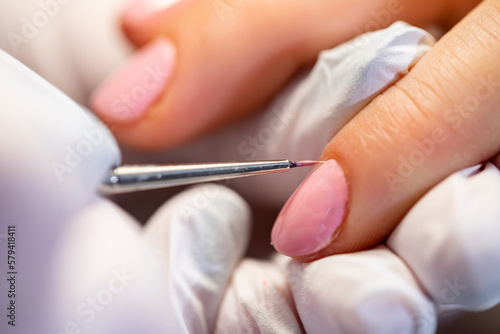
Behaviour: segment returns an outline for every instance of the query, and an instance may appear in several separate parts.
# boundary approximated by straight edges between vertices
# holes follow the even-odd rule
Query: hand
[[[458,291],[463,298],[467,297],[468,298],[472,296],[471,300],[476,300],[476,306],[469,306],[467,307],[472,308],[485,307],[485,305],[492,305],[495,301],[494,299],[496,294],[494,293],[490,294],[491,291],[493,291],[494,285],[487,285],[498,281],[496,273],[491,272],[491,268],[489,268],[490,260],[486,261],[480,261],[485,258],[484,255],[488,255],[488,260],[492,254],[498,254],[498,252],[492,251],[491,244],[487,243],[478,245],[473,243],[473,247],[466,249],[468,252],[473,251],[478,251],[474,257],[464,256],[457,256],[454,261],[458,261],[466,259],[471,259],[465,266],[461,263],[457,262],[444,262],[451,266],[445,269],[452,269],[454,270],[462,268],[461,274],[467,272],[471,281],[466,281],[462,280],[461,275],[457,280],[458,287]],[[437,303],[439,304],[440,300],[443,302],[445,299],[439,299],[440,294],[444,291],[446,300],[451,300],[449,299],[457,296],[452,293],[450,296],[450,288],[446,284],[446,280],[451,284],[455,284],[455,279],[451,278],[453,274],[449,275],[450,279],[442,280],[442,283],[439,278],[433,281],[434,276],[428,274],[436,274],[443,277],[447,277],[448,273],[442,267],[443,263],[442,258],[435,256],[436,252],[429,251],[428,255],[421,258],[419,257],[420,253],[415,252],[415,250],[419,250],[421,248],[413,246],[407,249],[407,253],[412,253],[409,255],[400,255],[404,258],[406,257],[405,261],[412,264],[410,265],[416,268],[421,267],[417,275],[418,277],[426,282],[425,285],[426,289],[430,289],[432,292],[432,297],[437,296],[438,298]],[[413,292],[415,291],[413,281],[412,279],[408,279],[408,275],[404,274],[407,270],[406,267],[400,265],[401,261],[397,260],[391,260],[393,257],[387,254],[386,259],[390,260],[389,262],[396,263],[397,270],[393,270],[397,272],[401,271],[403,273],[399,279],[397,275],[391,275],[395,273],[393,272],[389,273],[388,276],[381,275],[382,277],[379,282],[386,282],[388,281],[393,282],[398,281],[407,283],[399,285],[396,287],[392,286],[393,290],[399,291],[397,292],[404,297],[407,296],[406,299],[402,298],[402,300],[409,301],[411,305],[411,310],[418,310],[412,318],[416,319],[418,327],[418,324],[425,320],[425,328],[429,328],[428,325],[432,325],[434,321],[432,307],[431,309],[423,308],[421,310],[420,306],[429,306],[429,302],[424,300],[426,299]],[[288,265],[292,267],[297,266],[301,270],[289,270],[293,273],[288,275],[291,275],[290,281],[295,287],[293,288],[295,296],[299,296],[301,289],[307,289],[309,286],[313,290],[313,287],[319,287],[321,288],[315,291],[320,291],[313,294],[314,291],[309,291],[309,294],[304,293],[305,296],[308,296],[309,301],[314,300],[319,300],[320,302],[327,303],[327,307],[312,307],[311,303],[302,303],[300,307],[301,308],[300,313],[308,316],[314,320],[312,321],[317,321],[322,314],[321,311],[333,309],[328,307],[329,305],[327,300],[321,300],[320,296],[327,295],[323,292],[326,290],[330,291],[330,286],[323,288],[324,281],[320,279],[319,275],[306,275],[305,278],[313,279],[315,276],[317,283],[315,284],[301,284],[299,288],[296,288],[297,284],[300,284],[302,277],[302,272],[306,272],[308,268],[315,268],[310,264],[304,264],[298,265],[294,262],[290,260],[286,260],[291,263]],[[22,128],[16,127],[15,128],[14,124],[23,124],[22,122],[14,123],[3,124],[2,132],[5,136],[5,140],[0,141],[4,144],[2,147],[2,152],[12,152],[12,157],[19,157],[19,152],[25,152],[29,153],[25,158],[26,161],[22,161],[16,165],[15,162],[19,162],[19,160],[13,159],[6,159],[15,163],[7,165],[4,164],[4,169],[8,169],[6,168],[10,165],[9,170],[15,170],[15,168],[10,168],[10,167],[14,166],[19,167],[18,170],[24,172],[26,167],[34,165],[34,158],[38,156],[36,152],[39,152],[39,142],[32,143],[26,146],[23,146],[23,144],[19,143],[20,146],[14,151],[12,150],[13,146],[10,145],[10,138],[16,138],[16,134],[20,138],[29,138],[29,136],[23,137],[18,134],[23,133]],[[40,191],[33,191],[34,188],[31,188],[29,192],[21,193],[22,197],[16,197],[11,196],[9,201],[2,202],[2,206],[1,210],[2,214],[2,217],[7,219],[2,219],[2,222],[9,220],[14,217],[19,217],[26,212],[22,210],[14,210],[15,206],[10,206],[9,204],[29,203],[31,200],[33,204],[29,208],[35,208],[42,205],[45,198],[41,198],[40,196],[36,196],[39,193],[47,194],[47,188],[39,187]],[[51,226],[53,215],[49,219],[41,218],[44,216],[40,215],[40,229],[36,229],[37,225],[32,225],[30,230],[23,231],[23,234],[30,235],[35,235],[37,236],[30,239],[42,241],[47,240],[47,236],[48,238],[53,230],[46,229]],[[488,225],[486,220],[481,226],[486,226],[485,229],[476,231],[466,231],[461,234],[454,234],[454,229],[451,233],[444,230],[442,231],[436,230],[436,232],[431,234],[437,236],[443,235],[450,236],[451,241],[458,239],[461,241],[466,240],[466,238],[462,238],[472,235],[478,239],[485,240],[484,235],[481,235],[481,231],[494,231],[495,225]],[[429,230],[425,228],[421,228],[421,223],[422,217],[418,216],[413,216],[414,218],[412,223],[413,229],[407,229],[406,233],[411,237],[407,238],[401,238],[400,240],[402,246],[410,242],[415,242],[419,246],[424,243],[428,243],[426,235],[423,240],[413,237],[415,232],[424,233]],[[15,180],[19,180],[21,175],[25,181],[26,179],[26,175],[33,175],[29,173],[9,174],[5,173],[4,176],[6,175],[13,176],[11,177],[2,179],[2,184],[8,184],[8,181]],[[449,243],[443,243],[442,240],[435,240],[438,242],[432,244],[429,248],[440,252],[440,254],[443,254],[442,249],[448,249],[448,246],[443,245],[450,245]],[[12,104],[13,110],[20,111],[19,104],[22,100],[26,103],[30,102],[29,101],[17,99],[14,98],[19,95],[13,94],[7,94],[4,96],[12,97],[14,102]],[[59,119],[62,116],[64,120],[64,114],[62,114],[63,111],[67,113],[68,110],[73,110],[74,106],[73,104],[67,105],[65,104],[62,108],[57,108],[50,107],[50,110],[57,110],[61,111],[61,115],[55,118]],[[485,178],[481,176],[481,180],[487,179],[486,183],[485,181],[481,182],[482,186],[485,183],[492,186],[491,190],[496,188],[495,177],[491,178],[491,172],[488,172],[489,177]],[[54,198],[50,197],[47,201],[51,202],[53,198],[55,202],[62,204],[66,203],[66,197],[59,196]],[[105,216],[110,218],[112,221],[111,216],[115,217],[114,212],[115,212],[114,207],[110,210],[104,208],[108,205],[107,204],[101,206],[102,211],[110,211]],[[36,298],[30,301],[34,306],[35,309],[38,304],[46,306],[47,305],[46,301],[42,297],[37,303]],[[449,254],[448,256],[459,254],[472,255],[469,253],[464,253],[456,252],[457,248],[450,247],[450,252],[444,252],[444,254]],[[67,207],[64,205],[54,206],[52,202],[52,205],[41,206],[46,209],[50,208],[55,210],[64,209]],[[61,154],[57,157],[63,159],[60,161],[64,161],[65,156],[67,153],[64,148],[62,144],[58,152]],[[325,268],[325,269],[330,267],[329,259],[336,259],[339,257],[334,257],[332,258],[326,259],[319,262],[324,262],[324,266],[318,267],[316,268]],[[482,284],[477,284],[479,283],[476,279],[476,277],[481,277],[485,278],[492,277],[492,280],[489,282],[482,282]],[[323,321],[327,321],[333,317],[338,313],[335,312],[325,314],[327,317],[323,318]],[[490,212],[494,214],[494,210],[487,206],[486,206],[478,212]],[[43,260],[45,255],[48,253],[41,251],[39,258],[33,258],[35,259],[40,259],[39,263],[45,263]],[[104,171],[109,167],[105,164],[97,164],[98,170]],[[314,326],[314,323],[309,320],[304,319],[304,323],[307,328],[312,328],[306,326]],[[33,247],[41,250],[46,248],[46,244],[38,245],[36,242]],[[433,221],[429,221],[428,228],[436,228],[442,225],[440,224],[433,224],[432,225]],[[360,293],[361,297],[366,296],[366,298],[360,298],[357,300],[364,300],[369,299],[370,295],[369,293]],[[87,137],[82,136],[75,139],[73,143],[76,144],[83,140],[87,139]],[[250,273],[247,269],[242,271],[238,270],[237,273],[241,273],[239,277],[246,277],[243,275]],[[9,76],[5,77],[9,84],[5,83],[4,86],[9,87],[11,86],[12,80]],[[428,212],[429,207],[424,206],[421,211],[415,211],[424,214]],[[437,202],[436,198],[432,197],[425,203],[429,203],[433,204]],[[81,180],[81,175],[77,173],[72,173],[70,174],[65,174],[66,177],[73,175],[78,175],[77,180]],[[493,205],[498,202],[494,194],[491,194],[491,196],[492,202]],[[90,123],[86,123],[85,118],[79,118],[79,124],[92,124]],[[126,257],[130,254],[125,252],[119,257],[119,262],[123,262],[121,256]],[[466,224],[466,221],[464,227],[475,229],[473,228],[478,225]],[[376,293],[377,289],[371,290],[367,288],[362,291],[368,291],[372,293],[372,295]],[[99,181],[98,177],[87,179],[94,183]],[[14,189],[19,188],[22,184],[15,182],[13,188]],[[4,119],[13,120],[12,115],[23,114],[15,113],[10,115]],[[108,151],[104,150],[104,156],[114,156]],[[66,143],[69,138],[64,138],[64,140],[58,140],[56,141],[62,143],[60,144]],[[298,328],[292,326],[300,326],[293,322],[289,322],[291,328]],[[82,254],[86,253],[88,248],[86,245],[82,245],[86,250],[78,253]],[[220,322],[220,328],[227,328],[227,325],[224,325],[224,322]],[[460,302],[462,308],[465,303],[470,303],[470,302],[457,301],[455,298],[454,301]],[[479,214],[473,213],[469,213],[468,216],[482,216]],[[91,260],[99,259],[100,254],[94,255],[94,256]],[[63,123],[66,127],[56,127],[56,129],[63,129],[68,126],[68,123]],[[47,163],[42,160],[39,165],[44,167]],[[51,169],[50,173],[46,175],[50,175],[55,178],[56,176]],[[467,206],[460,204],[455,205],[459,208],[464,208]],[[429,260],[435,260],[436,267],[433,263],[425,263]],[[244,301],[243,305],[253,304],[249,301]],[[30,185],[36,185],[38,182],[32,183],[33,179],[30,179]],[[342,266],[340,270],[334,273],[341,273],[345,266]],[[469,189],[477,187],[466,188],[465,193],[471,192]],[[457,193],[457,188],[455,188],[449,193]],[[128,234],[128,229],[124,229],[122,234]],[[232,313],[221,313],[227,316],[238,312],[234,312]],[[339,283],[338,286],[343,286],[349,282]],[[463,292],[465,290],[460,290],[465,286],[467,286],[466,291],[468,291],[467,293]],[[360,306],[364,304],[360,303],[354,303],[350,305],[356,305]],[[474,291],[479,292],[483,293],[479,295],[474,295]],[[71,117],[71,118],[75,117],[74,113],[68,113]],[[371,260],[377,256],[366,256]],[[361,267],[356,265],[353,260],[352,267]],[[74,309],[74,305],[71,305],[70,309],[69,307],[70,312]],[[70,184],[68,180],[62,184],[66,185]],[[27,197],[28,194],[33,194],[36,195],[32,197]],[[118,212],[118,216],[122,219],[122,213]],[[406,325],[411,326],[413,325],[411,323],[405,322]],[[64,325],[67,318],[60,322]],[[84,161],[96,161],[92,158]],[[482,270],[484,274],[481,274],[481,271],[476,271],[478,268]],[[441,208],[437,208],[438,212],[442,213]],[[336,300],[343,300],[341,295],[338,299],[337,297]],[[492,220],[489,221],[495,223],[495,216]],[[135,230],[133,222],[131,225],[133,230]],[[99,224],[99,226],[95,228],[99,228],[99,232],[102,228]],[[464,244],[472,244],[472,242],[464,242]],[[324,276],[329,277],[329,273],[325,273]],[[132,252],[136,251],[136,247],[133,247]],[[82,129],[76,129],[77,134]],[[30,145],[35,145],[36,149],[32,148]],[[481,186],[483,192],[487,189]],[[343,255],[342,257],[348,257],[352,255]],[[63,291],[60,295],[64,295],[65,290],[60,290]],[[297,300],[302,301],[307,300],[297,298]],[[38,311],[44,309],[41,305]],[[95,239],[92,239],[90,242],[95,243]],[[155,299],[151,297],[150,301],[153,302]],[[83,184],[88,184],[85,182],[77,181]],[[436,197],[440,198],[443,196],[440,194]],[[260,265],[257,266],[263,270],[265,270]],[[32,107],[28,110],[37,110]],[[95,324],[102,323],[96,320]],[[284,280],[281,278],[277,278],[282,282]],[[16,194],[15,192],[11,192],[10,195]],[[43,232],[45,229],[46,233],[36,233],[39,232]],[[69,131],[69,133],[75,133],[75,131]],[[101,243],[107,243],[109,240],[105,238],[107,241]],[[71,287],[71,291],[74,291],[74,287]],[[499,234],[491,233],[492,236]],[[142,250],[137,253],[143,254]],[[92,207],[99,207],[100,205],[96,205]],[[31,218],[33,217],[27,216],[24,218]],[[398,251],[397,254],[402,253],[402,251]],[[230,297],[224,297],[224,301],[225,300]],[[41,105],[38,102],[34,105]],[[5,111],[11,108],[4,108]],[[115,163],[118,158],[115,156]],[[101,159],[96,159],[102,162],[102,156]],[[467,270],[472,267],[474,270]],[[297,274],[293,274],[294,271],[299,273]],[[348,319],[345,317],[339,320]],[[24,81],[22,85],[27,85]],[[91,164],[88,166],[92,166],[96,167],[96,166]],[[451,242],[451,245],[455,244],[455,242]],[[128,242],[126,246],[131,246]],[[120,250],[125,247],[120,246]],[[255,270],[252,272],[257,272],[260,270]],[[405,292],[405,287],[409,290]],[[229,291],[234,291],[232,287]],[[230,296],[229,292],[225,296]],[[291,314],[295,314],[292,309]],[[105,317],[105,312],[101,314]],[[110,326],[116,324],[116,322],[111,325],[107,324]],[[484,202],[480,204],[489,204]],[[32,234],[29,234],[29,231],[32,231]],[[418,265],[414,264],[416,260]],[[494,265],[493,265],[494,268],[499,267]],[[253,268],[248,266],[246,267],[251,269]],[[274,272],[278,271],[280,269],[276,269]],[[337,291],[341,293],[346,290],[341,291]],[[121,237],[119,236],[116,238],[121,239]],[[467,196],[463,198],[467,200]],[[406,226],[404,222],[402,226]],[[399,227],[397,231],[401,231]],[[395,245],[392,249],[396,249]],[[433,270],[436,268],[441,270]],[[366,284],[369,282],[365,281],[364,283]],[[99,289],[103,286],[99,285]],[[252,313],[252,317],[256,313]],[[341,317],[337,317],[334,319],[338,319]],[[119,319],[123,322],[123,318]],[[360,322],[359,324],[361,325],[364,323]],[[41,121],[45,118],[40,118]],[[51,139],[51,136],[46,137]],[[100,249],[100,246],[95,248]],[[469,274],[474,273],[474,276]],[[304,280],[305,282],[309,282],[305,279]],[[467,283],[472,281],[472,284]],[[413,272],[416,270],[412,268]],[[312,272],[314,270],[308,269]],[[147,308],[145,312],[149,311]],[[351,256],[357,255],[356,253]],[[35,275],[40,273],[36,272]],[[443,289],[440,288],[444,285]],[[130,325],[125,322],[124,324]],[[8,73],[5,70],[4,73]],[[33,119],[31,116],[29,119]],[[95,152],[99,152],[96,149]],[[82,169],[88,169],[88,167]],[[487,170],[491,171],[491,168]],[[458,237],[455,239],[455,235]],[[131,238],[125,238],[128,240]],[[114,241],[112,245],[115,245]],[[379,252],[380,255],[383,252]],[[109,267],[105,268],[109,270]],[[90,284],[93,284],[92,280]],[[37,285],[37,289],[40,287]],[[46,291],[52,291],[51,289]],[[262,305],[261,303],[256,305]],[[344,307],[346,305],[340,305]],[[339,314],[343,314],[340,311]],[[316,322],[319,324],[322,322]],[[38,326],[37,329],[41,329]],[[55,329],[52,326],[51,329]],[[187,207],[190,208],[189,204]],[[477,306],[478,305],[484,305],[482,306]],[[428,323],[426,322],[429,318]],[[70,205],[75,205],[74,203]],[[460,245],[458,249],[460,250]],[[32,262],[37,262],[36,260]],[[350,260],[346,262],[351,262]],[[444,289],[449,289],[445,291]],[[260,296],[256,294],[255,296]],[[135,298],[130,298],[133,300]],[[53,130],[53,127],[50,129]],[[287,299],[284,301],[287,302]],[[77,301],[81,302],[82,300]],[[377,263],[381,263],[381,261]],[[316,272],[319,270],[315,270]],[[488,297],[490,298],[488,301]],[[259,313],[260,315],[263,313]],[[110,318],[106,318],[109,320]],[[161,217],[162,215],[158,216]],[[36,138],[39,139],[39,137]],[[113,147],[113,145],[110,146]],[[455,183],[455,181],[452,182]],[[447,183],[450,184],[450,182]],[[32,212],[29,213],[32,214]],[[490,226],[490,228],[487,227]],[[106,245],[109,246],[109,244]],[[335,302],[335,300],[332,301]],[[469,304],[467,305],[473,305]]]
[[[411,266],[411,272],[399,258],[383,247],[373,251],[332,257],[308,265],[281,258],[277,263],[288,271],[285,277],[277,264],[246,261],[238,266],[226,291],[222,288],[240,257],[248,239],[248,208],[234,193],[217,186],[196,188],[177,197],[160,209],[148,223],[144,235],[133,220],[107,201],[94,197],[93,192],[74,185],[97,184],[103,172],[117,162],[116,149],[111,138],[104,133],[102,146],[97,146],[81,166],[60,183],[55,172],[44,167],[67,153],[63,145],[79,147],[88,137],[74,136],[90,125],[97,125],[71,101],[9,59],[3,69],[4,87],[9,87],[4,110],[14,111],[3,125],[2,156],[14,152],[4,165],[2,184],[9,185],[9,180],[19,180],[19,175],[31,175],[28,191],[23,193],[22,183],[13,183],[8,201],[2,203],[2,220],[17,224],[23,238],[31,239],[30,248],[21,248],[24,255],[23,275],[37,278],[37,284],[18,297],[28,307],[22,311],[29,317],[39,315],[47,323],[22,323],[28,331],[43,328],[53,331],[83,329],[89,332],[124,332],[205,331],[215,325],[216,332],[225,332],[240,328],[257,332],[256,327],[283,329],[284,318],[290,331],[299,332],[304,327],[307,331],[338,329],[346,319],[351,319],[347,328],[376,329],[376,319],[356,315],[354,311],[387,304],[387,294],[379,294],[381,287],[390,292],[392,309],[400,310],[385,327],[430,332],[435,324],[435,311],[412,276],[414,272],[440,306],[451,299],[459,308],[480,309],[496,303],[498,275],[489,268],[496,257],[488,257],[495,242],[467,247],[478,239],[485,240],[484,233],[494,236],[495,216],[481,224],[467,224],[458,229],[452,218],[445,224],[427,224],[439,236],[448,236],[447,240],[437,238],[429,241],[420,215],[427,215],[442,194],[470,193],[470,189],[493,190],[486,196],[492,200],[471,208],[496,214],[498,171],[490,167],[474,176],[458,175],[438,187],[417,206],[389,240],[389,246]],[[357,294],[342,295],[347,289],[333,290],[324,284],[334,281],[343,288],[358,278]],[[52,111],[60,126],[53,127],[34,106],[47,106],[48,118]],[[464,203],[450,202],[449,206],[465,209],[457,216],[480,216]],[[198,304],[217,305],[223,293],[222,306],[215,321],[214,308],[199,309]],[[10,130],[20,139],[15,151],[8,145]],[[422,258],[413,243],[420,245],[425,241],[429,255]],[[37,99],[18,99],[18,85]],[[58,186],[73,185],[73,192],[63,192]],[[441,259],[456,255],[444,268]],[[39,209],[36,224],[26,224],[33,222],[33,210]],[[31,140],[29,136],[18,136],[27,132],[40,135]],[[60,147],[39,146],[45,143],[59,143]],[[103,157],[116,156],[109,165]],[[447,283],[454,284],[459,294],[453,292]],[[154,279],[167,272],[169,279]],[[130,317],[124,316],[122,308],[132,312]],[[182,259],[182,265],[169,259]],[[52,261],[57,261],[58,267],[49,266]],[[350,268],[358,273],[346,275]],[[72,125],[73,131],[63,131]],[[76,193],[85,197],[70,197]],[[55,248],[46,247],[49,241]],[[479,277],[492,279],[478,281]],[[28,158],[32,164],[23,163]],[[43,192],[45,197],[35,196]],[[441,281],[443,277],[455,277]]]
[[[280,217],[273,233],[273,243],[280,252],[304,260],[312,260],[332,254],[352,251],[372,247],[387,237],[404,215],[418,199],[442,179],[459,169],[482,162],[496,155],[499,149],[493,135],[484,139],[487,145],[480,150],[474,150],[458,159],[455,153],[459,151],[478,135],[462,136],[450,127],[464,120],[449,112],[445,113],[446,108],[453,108],[454,103],[446,104],[454,99],[442,98],[454,90],[454,85],[439,93],[428,92],[435,97],[435,105],[415,106],[414,101],[423,100],[420,96],[408,99],[406,91],[410,94],[418,94],[418,89],[424,90],[429,85],[432,89],[432,84],[415,84],[415,82],[425,82],[427,73],[433,73],[433,77],[449,82],[442,75],[451,72],[451,65],[440,65],[447,68],[436,70],[436,64],[442,64],[441,58],[445,57],[452,64],[456,57],[447,55],[456,53],[453,36],[467,30],[470,24],[475,24],[474,17],[482,17],[495,6],[486,1],[474,13],[441,41],[439,45],[427,59],[432,59],[419,66],[406,78],[375,101],[336,136],[323,153],[323,160],[335,158],[341,163],[332,162],[325,165],[322,174],[316,173],[318,182],[324,184],[324,178],[333,177],[338,187],[326,186],[333,201],[318,200],[311,191],[315,189],[313,178],[295,195],[296,201],[291,200]],[[210,73],[224,57],[214,52],[215,66],[207,66],[207,57],[203,58],[203,68],[195,67],[189,59],[180,57],[189,68],[184,71],[181,63],[176,70],[174,84],[167,86],[170,77],[166,74],[153,94],[147,94],[145,99],[127,109],[127,115],[123,121],[128,124],[121,125],[118,121],[115,133],[126,142],[145,147],[172,145],[203,131],[220,122],[245,113],[244,108],[237,104],[244,100],[244,106],[255,106],[238,93],[240,87],[245,87],[244,92],[251,92],[250,102],[260,101],[267,96],[258,89],[247,89],[254,86],[242,86],[230,80],[221,82],[228,87],[237,87],[236,91],[229,89],[214,89],[224,97],[210,99],[210,105],[203,104],[203,113],[197,101],[206,101],[185,87],[193,87],[192,82],[196,82],[195,78],[205,71],[210,71],[205,75],[200,75],[204,79],[210,78]],[[187,20],[180,27],[189,26],[190,20],[205,18],[210,21],[205,22],[204,27],[211,27],[210,15],[188,14],[188,3],[184,2],[160,15],[146,15],[153,23],[139,26],[139,22],[144,24],[144,16],[128,14],[125,18],[125,27],[132,39],[139,44],[159,37],[156,43],[150,45],[135,64],[135,69],[152,64],[172,65],[175,54],[173,44],[158,36],[176,36],[173,42],[180,43],[190,40],[176,35],[175,24]],[[473,89],[468,83],[464,83],[462,91],[481,89],[481,93],[489,93],[487,101],[479,101],[483,104],[494,101],[491,91],[497,83],[492,71],[484,67],[477,70],[485,75],[472,75],[477,84]],[[404,112],[396,115],[388,112],[394,105],[407,110],[424,109],[441,110],[436,114],[445,116],[444,124],[437,119],[423,117],[422,122],[431,128],[419,126],[415,128],[413,112],[409,118]],[[273,79],[278,78],[277,82],[293,73],[297,67],[287,67],[288,61],[282,61],[283,66],[270,66],[280,73],[275,76],[268,70],[270,63],[263,62],[258,66],[243,67],[238,73],[244,78],[249,78],[256,68],[261,69]],[[111,106],[123,90],[114,91],[103,88],[94,96],[94,104],[98,112],[109,116],[113,114]],[[329,212],[327,221],[320,218],[309,224],[309,233],[302,233],[301,223],[311,215],[300,206],[310,207],[314,201],[318,212]],[[485,52],[475,64],[494,64],[493,60],[484,61],[490,53],[487,48],[479,49]],[[492,124],[478,120],[469,133],[482,132],[484,126]],[[373,127],[386,114],[389,120],[383,125],[377,126],[377,132],[371,133]],[[179,21],[171,19],[166,24],[162,15],[175,15],[176,10],[179,15]],[[436,157],[441,150],[446,151],[446,164]],[[417,156],[416,164],[407,166],[410,153]],[[123,88],[126,92],[138,87],[132,82],[128,82]],[[394,141],[399,134],[409,133],[402,142]],[[430,150],[433,159],[422,159],[422,155]],[[316,55],[319,49],[305,47],[306,52],[313,50],[312,54]],[[186,48],[183,54],[189,54],[189,50],[199,50],[194,46]],[[204,116],[195,121],[190,112]],[[410,86],[401,91],[401,85],[405,81]],[[121,76],[126,76],[127,70],[116,78],[122,83]],[[367,128],[366,134],[358,134],[358,130]],[[369,218],[364,214],[366,207],[371,212]],[[279,86],[274,80],[269,80],[274,88]],[[456,101],[460,104],[463,94],[459,94]],[[484,33],[485,41],[492,37],[488,33]],[[377,109],[385,110],[380,113],[367,111]],[[219,116],[228,114],[228,110],[235,111],[231,116]],[[213,90],[212,79],[206,86]],[[222,39],[217,33],[218,42],[232,39]],[[269,55],[264,54],[264,59],[275,59]],[[243,7],[251,13],[253,6]],[[149,108],[148,117],[141,117]],[[141,13],[139,7],[134,9],[134,13]],[[199,4],[200,12],[207,8]],[[199,92],[205,92],[200,96],[207,96],[203,87]],[[388,149],[391,145],[397,145],[397,149]],[[469,122],[476,118],[472,117],[465,120]],[[237,46],[227,50],[239,50]],[[242,59],[233,55],[230,59]],[[444,139],[449,145],[441,145]],[[264,91],[268,92],[273,90],[268,87]],[[486,106],[482,112],[487,113],[488,109]],[[296,64],[308,63],[300,60]],[[228,48],[216,48],[216,50],[225,50]],[[312,59],[307,56],[298,59]],[[426,98],[424,102],[434,103]],[[175,129],[168,127],[175,123]],[[302,52],[292,53],[302,56]],[[279,59],[289,59],[280,55]],[[192,77],[182,73],[192,73]],[[251,56],[252,60],[261,58]],[[481,83],[489,87],[480,87]],[[393,100],[384,97],[393,96]],[[491,27],[484,27],[486,32]],[[192,54],[201,55],[200,51]],[[425,140],[432,141],[433,146]],[[360,227],[362,232],[356,234]],[[420,151],[423,146],[426,152]],[[323,199],[325,195],[317,195]],[[317,217],[325,217],[322,213]],[[463,9],[468,6],[458,6]],[[230,21],[235,24],[240,21]],[[114,88],[119,85],[111,84]],[[408,174],[403,171],[409,169]],[[494,45],[492,40],[489,46]],[[275,37],[269,38],[275,41]],[[388,105],[388,101],[394,104]]]

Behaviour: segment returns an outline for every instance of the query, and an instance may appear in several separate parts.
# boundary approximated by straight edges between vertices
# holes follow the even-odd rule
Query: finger
[[[212,331],[219,304],[232,271],[243,255],[249,240],[250,216],[249,207],[237,194],[225,187],[214,185],[204,185],[189,190],[180,194],[160,208],[146,225],[145,239],[157,257],[159,271],[164,284],[167,288],[168,294],[163,297],[169,300],[177,321],[186,333],[208,333]]]
[[[322,52],[312,71],[306,71],[292,82],[262,110],[243,121],[227,127],[188,146],[167,155],[170,162],[211,161],[215,157],[217,161],[272,160],[279,156],[294,160],[316,159],[333,136],[376,96],[408,72],[411,67],[430,49],[434,42],[427,32],[399,21],[386,29],[366,34],[333,49]],[[247,198],[267,205],[274,204],[281,206],[306,177],[311,169],[303,168],[287,173],[259,177],[251,180],[245,179],[231,181],[231,187],[236,189]],[[151,161],[151,155],[147,155],[146,163],[165,163],[166,155],[161,154],[156,161]],[[268,191],[262,192],[265,187]]]
[[[420,290],[418,283],[404,262],[382,245],[372,250],[350,254],[336,255],[311,263],[301,263],[291,259],[280,260],[284,266],[298,313],[307,333],[431,333],[436,329],[436,317],[433,305]]]
[[[136,14],[125,15],[124,26],[130,37],[143,47],[131,61],[101,86],[92,97],[92,105],[99,115],[111,123],[117,136],[123,143],[142,148],[165,148],[181,143],[200,135],[213,128],[245,115],[264,103],[283,86],[300,67],[315,60],[321,50],[328,49],[365,31],[365,21],[371,22],[371,29],[385,27],[395,20],[408,18],[413,23],[423,23],[442,15],[451,5],[446,1],[428,1],[427,8],[420,2],[406,2],[389,5],[386,0],[352,2],[317,0],[312,3],[280,1],[265,2],[257,1],[240,1],[238,6],[222,15],[213,2],[204,1],[180,3],[173,7],[171,12],[164,11],[147,21],[141,13],[141,9],[134,6],[129,10]],[[384,20],[378,23],[371,13],[383,13]],[[297,21],[301,22],[304,29],[296,30]],[[334,20],[331,13],[337,13]]]
[[[447,308],[478,311],[490,308],[500,302],[500,247],[497,238],[500,232],[500,210],[498,204],[500,200],[500,171],[491,164],[487,164],[483,171],[474,168],[456,173],[448,178],[423,197],[408,214],[388,239],[387,245],[406,262],[438,308],[438,312],[444,312]]]
[[[214,333],[302,333],[303,329],[296,313],[294,303],[285,276],[280,268],[274,263],[247,259],[238,265],[233,274],[229,285],[224,295],[218,315]]]
[[[500,69],[496,63],[500,48],[500,27],[497,22],[499,1],[485,1],[441,40],[415,67],[408,75],[376,99],[333,138],[323,153],[323,160],[334,159],[321,166],[292,197],[278,219],[273,234],[273,243],[280,252],[304,260],[371,247],[386,238],[413,204],[436,184],[457,170],[488,160],[500,151],[500,138],[497,133],[500,123],[499,103]]]

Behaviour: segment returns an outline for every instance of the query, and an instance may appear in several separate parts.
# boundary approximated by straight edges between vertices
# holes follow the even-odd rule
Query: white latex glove
[[[119,151],[113,139],[101,124],[70,99],[8,55],[0,51],[0,115],[0,154],[2,161],[0,168],[0,246],[2,278],[0,285],[0,303],[3,307],[0,333],[209,333],[213,327],[220,300],[232,271],[245,251],[249,236],[249,208],[235,192],[221,186],[207,185],[193,188],[175,197],[158,210],[144,229],[133,219],[111,202],[96,195],[96,187],[110,167],[119,163]]]

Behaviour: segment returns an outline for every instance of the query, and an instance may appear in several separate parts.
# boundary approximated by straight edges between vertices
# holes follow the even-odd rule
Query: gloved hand
[[[250,213],[247,204],[231,190],[217,185],[198,186],[180,194],[161,207],[144,228],[114,204],[96,194],[96,188],[109,168],[120,162],[120,153],[113,138],[100,122],[63,94],[0,50],[0,106],[0,155],[3,161],[0,167],[0,252],[3,258],[0,303],[3,309],[0,333],[208,333],[214,326],[219,303],[231,273],[245,251],[249,236]],[[11,256],[7,267],[7,253]]]

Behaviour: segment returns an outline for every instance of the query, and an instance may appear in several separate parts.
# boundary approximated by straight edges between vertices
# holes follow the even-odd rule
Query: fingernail
[[[102,117],[118,123],[129,123],[143,116],[151,105],[161,96],[172,73],[175,63],[176,54],[175,47],[167,40],[162,38],[140,49],[122,68],[103,83],[94,93],[91,98],[91,104],[94,110]]]
[[[135,0],[130,3],[124,10],[122,19],[126,21],[133,22],[143,22],[148,20],[154,17],[160,12],[164,10],[172,7],[183,0]]]
[[[272,232],[272,242],[277,251],[288,256],[302,256],[311,255],[321,250],[330,244],[332,237],[341,225],[345,215],[348,198],[348,187],[344,172],[338,163],[334,160],[329,160],[322,164],[314,173],[310,175],[296,191],[284,206],[277,219]]]

